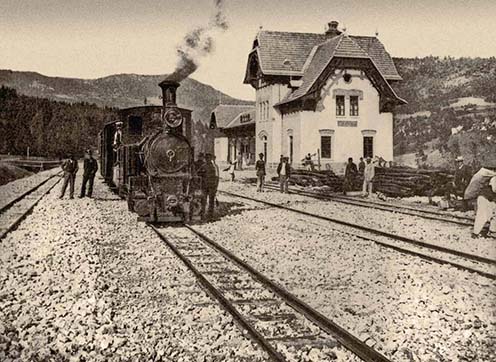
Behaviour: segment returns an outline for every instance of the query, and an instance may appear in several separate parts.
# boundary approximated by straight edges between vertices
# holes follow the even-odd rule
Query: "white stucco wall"
[[[226,137],[218,137],[220,138],[215,138],[214,149],[214,153],[216,157],[217,162],[225,162],[227,161],[228,153],[228,138]]]
[[[374,135],[374,155],[382,156],[386,160],[393,160],[393,120],[392,113],[379,113],[379,94],[368,79],[362,72],[355,70],[346,70],[352,75],[351,82],[347,83],[343,79],[341,71],[331,77],[322,90],[322,96],[316,112],[309,111],[292,113],[284,116],[282,134],[287,134],[288,130],[293,129],[294,139],[294,159],[298,160],[308,153],[315,153],[321,146],[321,130],[332,137],[332,159],[321,159],[322,165],[329,163],[336,171],[340,172],[342,164],[351,156],[357,162],[363,155],[363,139],[364,133]],[[350,108],[349,91],[357,90],[363,92],[363,99],[359,99],[359,116],[350,116]],[[336,101],[333,95],[334,91],[348,94],[345,98],[345,116],[336,116]],[[338,121],[356,121],[357,127],[348,127],[338,126]],[[287,141],[285,136],[282,149],[283,154],[287,153]]]
[[[264,149],[264,143],[262,139],[262,135],[267,135],[267,162],[270,164],[274,164],[278,163],[281,152],[282,142],[284,138],[282,131],[282,119],[280,113],[272,106],[276,103],[283,99],[289,90],[285,85],[276,84],[263,87],[258,89],[256,93],[256,148],[257,160],[259,153],[263,153]],[[266,101],[266,112],[261,112],[259,105]]]

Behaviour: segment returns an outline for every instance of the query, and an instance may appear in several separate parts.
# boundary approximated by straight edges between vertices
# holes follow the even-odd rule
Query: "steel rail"
[[[6,235],[17,227],[27,216],[41,200],[41,199],[49,193],[61,180],[61,178],[59,178],[56,182],[45,191],[30,205],[28,209],[27,209],[19,215],[14,222],[9,225],[5,230],[1,232],[0,236],[0,240],[2,240]],[[50,179],[52,178],[54,177],[50,177]],[[26,197],[27,195],[23,196]],[[19,199],[18,202],[20,201]]]
[[[14,199],[9,202],[5,205],[0,208],[0,214],[4,212],[18,202],[33,192],[46,183],[51,179],[61,174],[61,172],[58,172],[58,173],[47,178],[35,186],[18,196]]]
[[[272,207],[290,211],[315,218],[357,229],[377,235],[404,242],[415,246],[446,253],[454,256],[461,257],[474,262],[480,262],[491,265],[496,265],[496,260],[491,259],[477,255],[451,249],[437,245],[420,241],[403,236],[386,232],[372,228],[321,215],[270,202],[230,192],[219,190],[218,192],[228,195],[264,204]],[[406,253],[415,255],[442,264],[449,264],[457,268],[477,273],[486,277],[496,280],[496,275],[465,266],[448,260],[442,259],[417,252],[372,239],[367,239],[379,245],[394,249]],[[360,235],[353,234],[362,238],[366,238]]]
[[[371,208],[386,211],[421,217],[427,219],[451,223],[466,226],[473,224],[474,220],[473,218],[455,215],[451,215],[444,213],[412,207],[405,205],[404,206],[375,202],[377,201],[369,201],[353,199],[348,197],[336,195],[329,195],[310,191],[290,189],[288,193],[300,195],[317,199],[331,201],[367,208]],[[265,186],[272,190],[278,190],[277,185],[269,184]]]
[[[238,311],[231,302],[229,302],[215,286],[206,279],[203,275],[191,262],[186,256],[180,252],[178,248],[163,235],[157,227],[153,225],[149,225],[152,229],[159,237],[191,271],[212,298],[217,300],[222,307],[230,314],[231,314],[235,321],[250,334],[251,338],[266,351],[272,360],[278,362],[286,362],[287,360],[277,351],[270,344]]]
[[[268,278],[231,252],[191,226],[186,224],[185,226],[218,252],[246,271],[263,285],[283,299],[287,304],[310,320],[323,330],[333,336],[342,345],[364,361],[369,362],[386,362],[391,361],[383,355],[363,342],[343,328],[292,294],[286,289]]]

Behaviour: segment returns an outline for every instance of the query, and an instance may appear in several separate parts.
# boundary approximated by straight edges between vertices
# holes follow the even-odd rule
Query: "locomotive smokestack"
[[[168,80],[165,80],[158,84],[161,87],[162,91],[162,96],[163,104],[164,108],[169,107],[173,107],[177,106],[176,99],[176,94],[177,88],[181,85],[177,82]]]

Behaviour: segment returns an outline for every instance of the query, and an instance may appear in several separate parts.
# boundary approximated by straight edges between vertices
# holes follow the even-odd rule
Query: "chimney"
[[[164,108],[171,107],[175,107],[177,106],[176,101],[176,92],[177,88],[181,85],[179,83],[174,81],[165,80],[158,84],[160,86],[162,90],[162,94],[163,106]]]
[[[340,24],[336,21],[332,21],[328,23],[328,28],[326,32],[325,33],[327,37],[328,38],[332,38],[341,34],[342,32],[338,30],[338,25]]]

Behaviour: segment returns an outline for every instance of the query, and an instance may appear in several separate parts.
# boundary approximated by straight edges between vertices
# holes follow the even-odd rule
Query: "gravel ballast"
[[[136,215],[127,212],[126,203],[113,195],[100,181],[95,182],[94,199],[59,199],[59,185],[35,207],[32,214],[0,243],[0,360],[113,361],[265,361],[267,356],[242,334],[229,315],[222,311],[197,284],[194,277],[145,224],[136,222]],[[80,175],[75,185],[80,186]]]
[[[486,278],[450,267],[429,263],[419,258],[382,248],[374,244],[331,229],[328,223],[282,210],[277,210],[254,202],[220,195],[222,218],[218,221],[200,226],[200,230],[245,260],[257,269],[285,286],[298,296],[396,361],[494,361],[495,309],[495,283]],[[293,195],[281,195],[276,192],[257,193],[243,185],[223,183],[220,188],[275,202],[304,206],[312,205],[311,212],[323,214],[334,205]],[[361,208],[355,208],[352,212],[339,214],[343,218],[373,218],[376,210],[367,215]],[[386,223],[395,224],[396,220],[391,216]],[[459,233],[456,227],[451,227],[451,234]],[[384,215],[375,215],[379,220]]]

